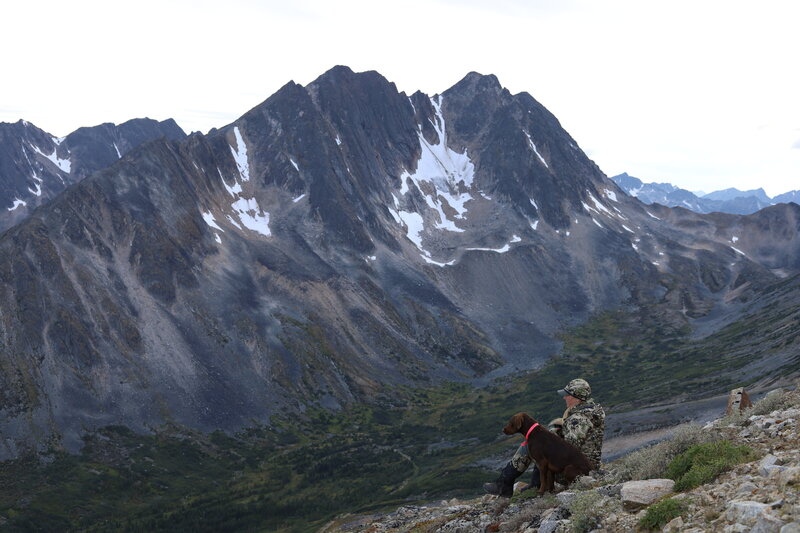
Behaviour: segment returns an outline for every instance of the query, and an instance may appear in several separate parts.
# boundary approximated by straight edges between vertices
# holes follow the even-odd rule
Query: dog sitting
[[[540,485],[538,493],[542,495],[547,491],[553,492],[556,474],[562,474],[568,486],[577,476],[589,474],[591,467],[589,462],[582,452],[576,447],[542,426],[535,420],[524,412],[513,415],[502,431],[507,435],[520,433],[526,436],[527,449],[530,457],[536,462],[540,472]]]

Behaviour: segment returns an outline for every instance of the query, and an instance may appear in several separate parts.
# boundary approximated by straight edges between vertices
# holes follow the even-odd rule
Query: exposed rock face
[[[680,326],[692,318],[736,314],[739,299],[753,297],[785,276],[800,272],[800,206],[776,206],[749,217],[707,216],[655,206],[624,196],[580,150],[551,114],[526,93],[512,95],[493,77],[472,73],[442,95],[404,94],[376,72],[356,73],[338,66],[304,88],[292,82],[235,122],[206,136],[197,134],[181,141],[157,140],[135,149],[110,167],[81,181],[0,237],[0,343],[0,432],[5,440],[0,456],[16,455],[22,446],[56,436],[70,449],[78,448],[82,430],[118,423],[141,430],[169,419],[202,430],[235,429],[280,412],[297,412],[311,405],[329,408],[391,394],[392,386],[427,384],[441,379],[482,380],[540,363],[558,351],[557,333],[600,310],[650,305]],[[40,150],[66,159],[66,150],[42,133]],[[793,356],[794,343],[775,348],[775,362]]]
[[[144,142],[163,137],[173,140],[183,139],[187,136],[171,118],[161,122],[149,119],[134,119],[119,125],[108,123],[92,127],[81,128],[63,138],[57,138],[24,121],[20,121],[14,124],[0,123],[0,232],[24,219],[38,206],[53,198],[68,186],[79,181],[94,172],[109,166],[131,150]]]

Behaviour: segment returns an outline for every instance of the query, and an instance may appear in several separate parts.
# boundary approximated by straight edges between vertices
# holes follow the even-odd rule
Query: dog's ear
[[[518,413],[513,415],[510,422],[515,431],[520,431],[523,425],[525,414],[526,413]]]

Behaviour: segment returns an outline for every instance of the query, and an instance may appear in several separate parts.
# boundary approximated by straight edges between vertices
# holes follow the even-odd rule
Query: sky
[[[690,190],[749,189],[763,187],[770,196],[800,188],[800,2],[717,0],[653,2],[622,0],[406,0],[402,2],[341,0],[250,1],[246,0],[29,1],[0,3],[0,54],[4,78],[0,86],[0,122],[15,122],[22,118],[59,137],[81,127],[145,116],[156,119],[174,118],[187,132],[225,126],[268,97],[290,80],[306,85],[334,65],[349,65],[354,71],[377,70],[409,95],[418,89],[432,95],[446,90],[471,71],[495,75],[512,93],[527,92],[550,110],[589,156],[609,177],[624,171],[645,181],[669,182]]]

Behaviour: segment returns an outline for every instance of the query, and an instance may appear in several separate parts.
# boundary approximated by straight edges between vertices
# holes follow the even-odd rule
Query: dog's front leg
[[[548,489],[550,481],[552,474],[549,467],[549,463],[546,459],[542,459],[542,461],[537,463],[540,471],[540,486],[538,492],[540,496],[544,494]]]

